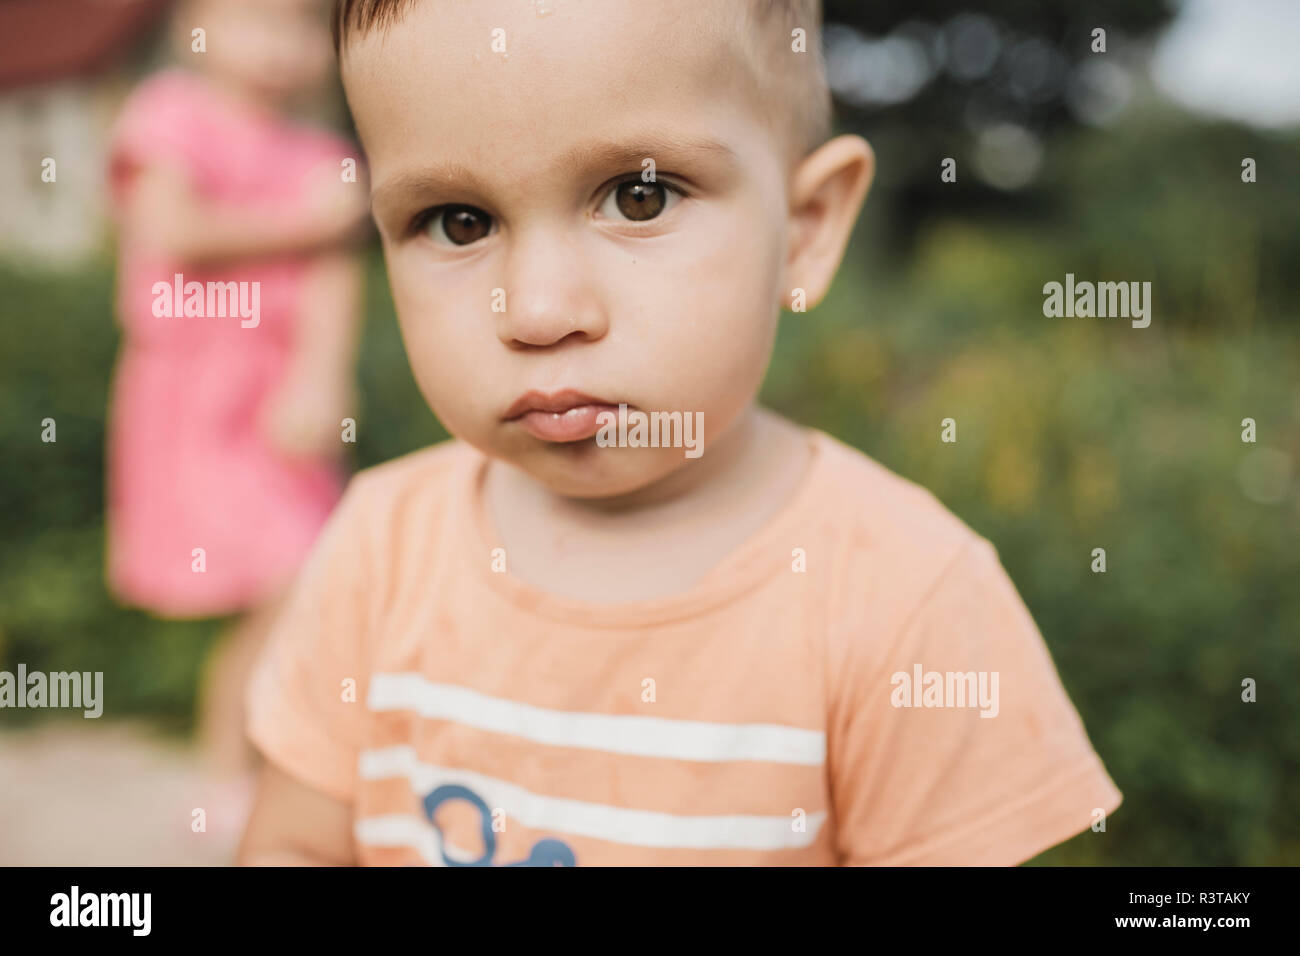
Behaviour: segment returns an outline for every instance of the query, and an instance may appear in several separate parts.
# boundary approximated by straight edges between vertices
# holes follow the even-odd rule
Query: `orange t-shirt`
[[[604,606],[550,595],[513,578],[503,567],[481,494],[486,458],[452,441],[356,475],[306,567],[248,692],[250,735],[269,760],[291,775],[352,807],[359,860],[367,864],[1015,864],[1083,830],[1121,801],[1062,686],[1041,636],[990,546],[943,508],[932,495],[821,432],[808,431],[815,456],[802,484],[780,513],[686,593],[658,600]]]

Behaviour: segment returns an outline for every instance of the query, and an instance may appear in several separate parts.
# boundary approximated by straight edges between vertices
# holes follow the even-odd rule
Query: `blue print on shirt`
[[[442,785],[433,790],[424,800],[425,813],[440,838],[439,842],[444,863],[449,866],[576,866],[576,856],[568,845],[558,839],[546,838],[535,843],[526,860],[498,864],[493,862],[496,849],[496,840],[491,824],[491,813],[485,801],[469,788],[459,785]],[[435,819],[436,811],[442,804],[456,800],[465,800],[479,810],[481,825],[481,833],[485,850],[483,856],[476,860],[464,861],[453,860],[446,855],[444,834]]]

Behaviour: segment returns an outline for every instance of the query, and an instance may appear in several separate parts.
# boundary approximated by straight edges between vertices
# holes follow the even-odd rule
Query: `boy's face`
[[[789,144],[761,118],[738,53],[713,25],[717,7],[697,0],[548,0],[541,8],[524,0],[419,1],[391,28],[350,37],[342,66],[347,93],[371,166],[374,208],[403,335],[419,387],[449,431],[487,453],[513,463],[561,495],[595,497],[634,492],[692,463],[681,448],[599,448],[593,436],[599,404],[703,415],[705,453],[753,400],[770,356],[785,279]],[[646,160],[653,160],[655,182],[645,182]]]

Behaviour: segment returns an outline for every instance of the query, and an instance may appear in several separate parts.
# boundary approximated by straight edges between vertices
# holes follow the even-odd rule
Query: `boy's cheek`
[[[736,263],[712,262],[667,287],[683,290],[680,294],[663,299],[656,309],[656,320],[650,325],[649,334],[662,336],[659,346],[686,371],[697,365],[707,371],[723,366],[764,361],[774,331],[778,309],[777,291],[770,266],[751,260],[737,272]]]
[[[397,302],[396,307],[404,345],[414,378],[430,404],[443,406],[435,409],[441,416],[443,412],[451,412],[457,396],[473,394],[475,385],[482,383],[474,374],[483,372],[483,356],[468,349],[440,309],[436,306]]]
[[[482,385],[490,367],[491,356],[485,354],[485,345],[477,343],[472,347],[464,341],[464,334],[453,331],[435,315],[421,315],[408,322],[403,321],[403,337],[407,347],[409,359],[417,378],[427,382],[441,392],[459,393],[474,385]]]

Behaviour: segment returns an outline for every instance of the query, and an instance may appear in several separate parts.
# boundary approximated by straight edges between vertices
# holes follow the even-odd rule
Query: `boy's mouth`
[[[618,405],[571,389],[567,389],[552,393],[530,391],[521,396],[506,411],[502,420],[518,423],[527,431],[540,440],[554,442],[576,442],[592,437],[599,431],[601,426],[597,419],[602,412],[618,413]]]

